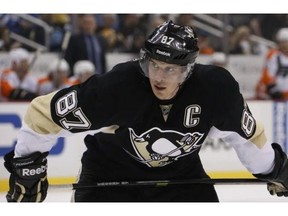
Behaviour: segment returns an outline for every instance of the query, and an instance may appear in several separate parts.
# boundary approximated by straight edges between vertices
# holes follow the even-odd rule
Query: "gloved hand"
[[[42,202],[46,197],[48,188],[47,171],[47,158],[48,152],[43,153],[35,152],[29,155],[22,157],[14,158],[14,150],[4,156],[4,165],[9,172],[11,173],[9,181],[9,190],[6,196],[7,202]]]
[[[267,86],[267,91],[271,98],[274,99],[283,99],[283,94],[278,88],[275,84],[272,84]]]
[[[272,146],[275,152],[275,165],[273,171],[269,174],[268,175],[254,174],[254,176],[260,179],[266,180],[270,181],[267,184],[267,188],[270,194],[272,195],[283,196],[288,197],[288,162],[286,153],[284,153],[280,145],[276,143],[273,143]]]
[[[36,97],[38,96],[35,93],[31,92],[28,91],[20,88],[16,88],[18,89],[14,89],[10,94],[8,98],[12,100],[16,100],[31,101]]]

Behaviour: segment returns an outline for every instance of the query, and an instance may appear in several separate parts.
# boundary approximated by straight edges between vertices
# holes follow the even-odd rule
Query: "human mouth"
[[[166,89],[165,87],[157,85],[154,85],[155,89],[159,90],[157,91],[162,91]]]

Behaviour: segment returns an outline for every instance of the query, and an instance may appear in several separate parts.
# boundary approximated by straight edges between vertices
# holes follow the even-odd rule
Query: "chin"
[[[167,100],[169,99],[161,97],[155,96],[160,100]]]
[[[156,97],[160,100],[168,100],[172,98],[173,97],[166,97],[162,95],[155,94]]]

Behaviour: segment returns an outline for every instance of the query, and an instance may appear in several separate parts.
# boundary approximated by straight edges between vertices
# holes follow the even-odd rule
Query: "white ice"
[[[254,184],[250,184],[240,185],[234,184],[236,185],[215,185],[220,201],[221,202],[288,202],[288,197],[283,197],[271,196],[267,190],[265,184],[260,184],[258,185]],[[72,189],[62,188],[53,189],[49,190],[45,202],[70,202],[72,194]],[[6,202],[5,193],[0,193],[0,202]]]
[[[214,203],[70,203],[72,191],[68,189],[56,189],[50,190],[44,203],[40,204],[11,204],[6,202],[4,193],[0,193],[0,212],[6,212],[6,215],[19,215],[40,216],[63,215],[67,216],[72,215],[95,215],[106,216],[110,215],[125,216],[145,216],[149,215],[168,216],[195,215],[228,216],[259,215],[263,216],[286,215],[288,205],[288,197],[283,197],[271,196],[266,189],[266,185],[215,185],[220,199],[220,204]]]

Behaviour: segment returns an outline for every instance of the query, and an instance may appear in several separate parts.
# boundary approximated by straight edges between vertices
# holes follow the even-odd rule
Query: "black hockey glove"
[[[48,188],[47,171],[47,158],[48,152],[42,153],[36,152],[24,157],[14,158],[14,150],[4,156],[4,165],[9,172],[11,173],[9,181],[9,190],[6,196],[7,202],[42,202],[46,197]]]
[[[16,88],[18,89],[14,89],[10,94],[8,98],[12,100],[19,100],[30,101],[34,99],[34,98],[38,96],[36,94],[20,88]]]
[[[288,162],[286,153],[284,153],[280,145],[276,143],[273,143],[272,146],[275,152],[275,166],[272,172],[268,175],[254,174],[254,176],[260,179],[266,180],[270,181],[267,184],[267,188],[270,194],[272,195],[283,196],[287,197],[288,195]]]
[[[280,92],[275,84],[272,84],[267,86],[267,91],[271,98],[274,99],[283,99],[283,96],[282,92]]]

